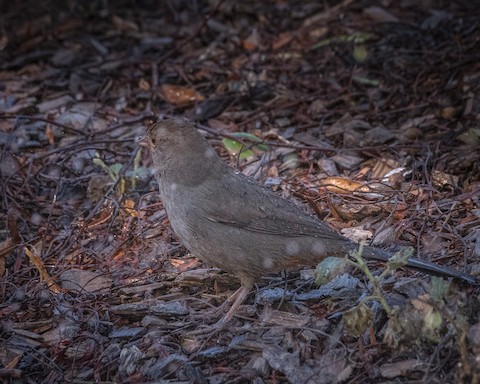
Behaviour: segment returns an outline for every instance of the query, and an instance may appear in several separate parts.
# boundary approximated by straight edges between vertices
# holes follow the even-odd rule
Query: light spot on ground
[[[177,187],[177,184],[175,183],[171,183],[170,186],[170,188],[172,192],[176,191]]]
[[[32,224],[37,225],[41,225],[42,221],[42,218],[40,214],[36,212],[31,215],[31,220]]]
[[[288,255],[293,256],[298,254],[300,250],[300,246],[298,242],[294,240],[292,240],[288,242],[286,247],[286,251]]]

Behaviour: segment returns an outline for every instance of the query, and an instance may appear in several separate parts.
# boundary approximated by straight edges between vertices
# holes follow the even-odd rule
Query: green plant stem
[[[351,256],[353,257],[355,261],[349,260],[348,258],[348,262],[359,269],[364,273],[367,278],[373,285],[374,295],[367,297],[367,300],[378,300],[386,312],[389,318],[394,317],[396,312],[387,302],[383,294],[380,285],[380,281],[384,278],[383,274],[378,278],[373,275],[369,269],[365,261],[362,257],[363,251],[363,245],[360,245],[358,251],[351,252]]]

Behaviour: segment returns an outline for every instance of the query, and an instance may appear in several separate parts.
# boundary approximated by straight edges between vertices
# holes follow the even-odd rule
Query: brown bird
[[[307,213],[293,202],[278,196],[274,192],[259,185],[252,179],[234,170],[224,163],[204,137],[188,122],[176,119],[168,119],[149,125],[148,130],[149,141],[161,197],[174,232],[189,251],[205,262],[235,275],[240,279],[241,287],[228,300],[233,305],[216,326],[220,329],[232,318],[237,308],[243,303],[254,284],[263,275],[316,264],[327,256],[345,257],[349,252],[358,249],[358,245],[330,228],[318,218]],[[478,284],[477,279],[470,275],[411,257],[406,265],[428,272],[452,277],[471,284]],[[362,257],[386,262],[393,253],[365,245]]]

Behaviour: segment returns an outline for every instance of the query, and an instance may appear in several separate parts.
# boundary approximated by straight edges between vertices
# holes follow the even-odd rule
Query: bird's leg
[[[244,302],[248,295],[250,291],[251,287],[249,286],[242,285],[235,293],[226,300],[227,304],[232,303],[230,308],[228,311],[214,326],[217,330],[223,329],[228,322],[232,319],[239,306]],[[223,303],[222,306],[223,308]]]
[[[187,333],[190,335],[194,335],[207,334],[218,332],[222,330],[233,317],[239,306],[244,302],[248,295],[253,285],[254,284],[244,284],[242,283],[241,287],[224,302],[221,306],[222,310],[228,304],[232,303],[230,308],[226,314],[216,323],[210,326]]]
[[[242,286],[239,288],[231,295],[219,306],[216,309],[216,313],[218,313],[218,316],[223,315],[227,307],[228,308],[232,306],[232,305],[235,301],[237,297],[240,293],[242,290],[243,286]]]
[[[242,290],[242,286],[241,286],[222,303],[218,306],[209,311],[208,312],[208,317],[212,317],[216,319],[217,319],[224,316],[227,311],[232,305],[235,301],[237,297]],[[203,319],[207,316],[204,312],[199,316]]]

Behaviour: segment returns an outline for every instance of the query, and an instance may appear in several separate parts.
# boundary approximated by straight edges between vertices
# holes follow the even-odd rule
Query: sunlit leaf
[[[249,157],[254,156],[254,152],[250,148],[261,151],[268,151],[268,146],[264,144],[253,144],[253,145],[248,147],[240,142],[233,139],[227,138],[223,138],[222,142],[226,149],[234,156],[239,155],[240,159],[245,159]],[[248,141],[258,142],[260,143],[262,141],[257,137],[249,133],[238,132],[230,135],[237,138],[242,139],[246,139],[247,143],[248,146]]]
[[[163,99],[169,103],[176,105],[182,105],[190,103],[196,101],[204,101],[205,97],[192,88],[184,86],[167,84],[163,84],[160,89],[160,95]]]
[[[224,146],[228,150],[231,155],[236,156],[240,153],[240,159],[244,159],[250,157],[254,155],[254,152],[250,150],[242,150],[245,148],[244,145],[237,141],[231,139],[225,138],[222,141]]]

